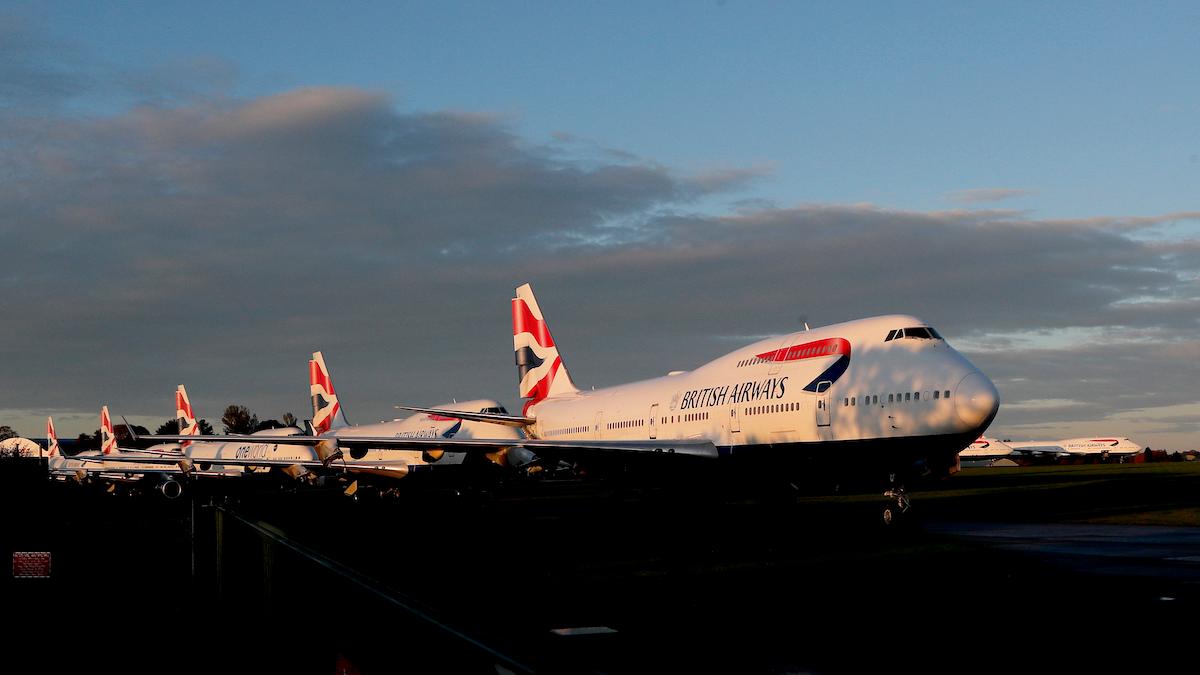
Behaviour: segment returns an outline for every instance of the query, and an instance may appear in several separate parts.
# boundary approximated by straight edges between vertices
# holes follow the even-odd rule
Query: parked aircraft
[[[294,477],[345,472],[356,478],[365,475],[395,479],[411,473],[439,467],[463,464],[468,455],[461,452],[445,452],[441,446],[445,442],[465,443],[481,427],[492,433],[485,451],[493,461],[502,461],[508,448],[522,440],[517,430],[505,429],[496,434],[494,425],[465,421],[457,417],[424,413],[388,422],[351,426],[346,419],[321,352],[315,352],[309,363],[310,393],[313,405],[312,433],[304,434],[299,429],[265,430],[249,435],[204,436],[202,440],[193,440],[190,434],[152,436],[158,439],[191,442],[186,454],[192,463],[203,469],[222,465],[246,467],[247,471],[279,469]],[[470,412],[505,413],[503,407],[494,400],[482,399],[444,405],[440,408]],[[179,423],[181,431],[196,428],[185,391],[180,384]],[[358,488],[356,482],[347,489],[352,493]]]
[[[410,471],[433,467],[463,464],[472,453],[444,449],[462,441],[483,437],[501,444],[491,453],[494,463],[513,459],[507,456],[508,449],[520,443],[522,436],[516,430],[478,422],[456,416],[425,412],[389,422],[352,426],[347,421],[322,353],[314,352],[309,362],[310,392],[313,408],[313,432],[340,447],[346,447],[351,460],[366,462],[405,459]],[[508,414],[499,402],[489,399],[477,399],[435,406],[439,410],[451,410],[459,413]]]
[[[177,479],[181,471],[178,464],[182,458],[177,444],[160,444],[144,450],[127,450],[119,448],[107,406],[102,406],[100,420],[101,448],[99,452],[87,452],[68,457],[62,457],[53,427],[52,419],[48,418],[47,429],[49,452],[48,470],[53,478],[65,478],[70,477],[80,482],[91,480],[107,483],[111,491],[117,484],[140,485],[149,487],[170,499],[179,497],[182,493],[182,486]]]
[[[1014,449],[1006,442],[981,436],[958,454],[961,460],[982,460],[1003,458],[1008,457],[1014,453]]]
[[[531,438],[520,445],[543,456],[598,457],[618,453],[683,455],[732,462],[740,467],[779,474],[823,470],[861,476],[872,472],[900,479],[922,472],[948,473],[956,470],[958,453],[983,433],[998,411],[999,395],[993,383],[924,321],[908,315],[877,316],[769,338],[731,352],[689,372],[674,371],[665,376],[597,390],[580,390],[573,382],[529,284],[518,287],[512,306],[514,347],[521,396],[527,399],[522,415],[466,414],[449,410],[402,406],[409,410],[522,427]],[[886,521],[908,508],[902,485],[897,484],[883,515]]]
[[[52,417],[48,417],[46,430],[47,436],[47,466],[50,477],[55,480],[73,480],[81,482],[87,477],[87,472],[84,467],[89,463],[87,459],[75,459],[64,455],[61,450],[54,427]]]
[[[1008,442],[1014,452],[1026,455],[1049,455],[1061,457],[1078,456],[1129,456],[1142,452],[1144,448],[1125,437],[1102,437],[1098,438],[1084,437],[1050,441]]]

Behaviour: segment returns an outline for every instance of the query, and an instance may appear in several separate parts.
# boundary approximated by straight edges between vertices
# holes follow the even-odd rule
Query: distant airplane
[[[574,385],[529,284],[524,284],[512,300],[513,334],[520,395],[528,400],[520,416],[404,406],[408,410],[522,427],[530,438],[520,445],[542,457],[594,457],[624,454],[681,455],[734,462],[740,466],[780,475],[826,470],[860,476],[875,474],[902,479],[927,471],[946,474],[957,469],[959,452],[982,434],[998,411],[999,396],[994,384],[925,322],[907,315],[879,316],[768,338],[722,356],[689,372],[674,371],[663,377],[589,391]],[[898,481],[882,514],[887,521],[906,510],[909,501]],[[470,449],[449,442],[446,449]]]
[[[55,480],[73,480],[81,482],[88,476],[85,467],[88,461],[74,459],[63,455],[58,441],[53,422],[52,417],[47,417],[46,431],[47,435],[47,464],[50,477]]]
[[[298,429],[261,431],[253,434],[205,436],[200,440],[182,430],[195,428],[195,420],[182,385],[180,409],[180,435],[156,435],[149,438],[190,443],[188,458],[202,469],[220,465],[245,466],[249,471],[276,468],[293,477],[340,472],[393,479],[438,467],[464,464],[468,454],[460,452],[444,452],[443,443],[467,443],[480,427],[494,433],[495,425],[467,422],[456,417],[425,413],[391,421],[352,427],[346,419],[321,352],[315,352],[309,363],[310,394],[313,405],[312,434],[305,434]],[[522,439],[515,429],[492,434],[485,450],[492,462],[515,461],[505,453],[509,446],[519,445]],[[444,405],[440,408],[466,412],[505,413],[504,408],[494,400],[481,399]],[[351,493],[358,489],[355,481],[347,490]]]
[[[1124,437],[1102,437],[1098,438],[1084,437],[1050,441],[1008,442],[1014,452],[1027,455],[1050,455],[1062,457],[1079,456],[1128,456],[1143,452],[1144,447]]]
[[[69,457],[62,457],[51,419],[46,420],[50,460],[47,466],[52,477],[61,478],[72,477],[80,483],[90,479],[109,483],[110,490],[117,484],[138,484],[148,486],[171,500],[182,495],[182,486],[177,479],[181,471],[177,463],[182,459],[176,444],[160,444],[144,450],[127,450],[119,448],[107,406],[102,406],[100,420],[101,448],[99,452],[85,452]]]
[[[1014,453],[1014,449],[1007,443],[994,439],[990,439],[982,436],[959,453],[960,460],[980,460],[1004,458],[1008,457]]]
[[[522,435],[514,429],[506,428],[497,429],[493,424],[476,422],[457,416],[426,412],[389,422],[352,426],[347,421],[322,354],[316,351],[309,362],[310,392],[313,409],[313,429],[315,434],[348,449],[351,460],[365,463],[403,459],[408,462],[408,470],[463,464],[471,453],[446,451],[456,443],[478,438],[482,430],[484,438],[501,443],[490,458],[492,462],[517,464],[528,459],[523,455],[519,461],[508,456],[507,450],[523,441]],[[506,411],[499,402],[488,398],[438,405],[436,409],[467,413],[507,415]]]

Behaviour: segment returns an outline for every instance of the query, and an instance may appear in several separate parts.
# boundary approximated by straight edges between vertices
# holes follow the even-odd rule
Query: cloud
[[[84,91],[88,80],[87,67],[77,50],[70,45],[47,37],[36,22],[22,15],[0,12],[0,110],[18,107],[29,109],[35,109],[57,104]]]
[[[954,202],[970,204],[992,202],[1018,198],[1033,195],[1035,191],[1025,189],[1007,188],[975,188],[956,191],[946,195],[947,199]]]

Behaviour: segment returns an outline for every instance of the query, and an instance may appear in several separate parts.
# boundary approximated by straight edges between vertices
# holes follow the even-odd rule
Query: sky
[[[987,435],[1019,441],[1116,434],[1154,448],[1200,449],[1200,5],[1193,3],[780,3],[726,2],[434,3],[6,3],[0,14],[0,423],[37,437],[50,413],[62,437],[96,430],[99,405],[151,427],[173,415],[173,388],[185,382],[199,415],[215,422],[229,403],[246,405],[260,417],[308,416],[306,359],[322,349],[351,422],[392,419],[395,406],[489,397],[519,410],[508,313],[513,287],[531,281],[576,384],[599,387],[690,368],[763,336],[879,314],[912,313],[927,320],[997,383],[1003,404]]]

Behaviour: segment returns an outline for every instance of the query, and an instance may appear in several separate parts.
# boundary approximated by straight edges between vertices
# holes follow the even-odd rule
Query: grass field
[[[1186,526],[1200,526],[1200,462],[1112,464],[966,469],[949,479],[913,494],[923,516],[940,519],[1007,520],[1030,522],[1091,523]]]

